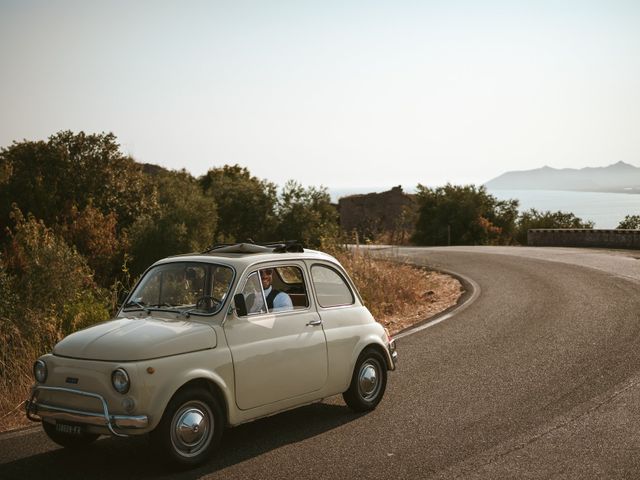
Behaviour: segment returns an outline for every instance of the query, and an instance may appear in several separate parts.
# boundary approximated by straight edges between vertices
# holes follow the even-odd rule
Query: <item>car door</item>
[[[336,387],[346,389],[351,377],[354,358],[354,352],[363,332],[362,326],[371,321],[371,316],[367,309],[359,302],[352,287],[343,272],[335,265],[317,261],[312,261],[308,265],[318,311],[322,322],[327,344],[331,388]]]
[[[292,268],[299,273],[307,300],[305,305],[295,305],[288,311],[268,311],[258,268],[251,271],[240,281],[237,293],[243,293],[247,304],[248,316],[240,317],[235,313],[229,316],[224,327],[234,366],[236,399],[238,408],[245,410],[310,394],[321,389],[327,381],[327,357],[326,340],[320,319],[308,290],[308,279],[303,263],[282,265],[264,265],[260,268]]]

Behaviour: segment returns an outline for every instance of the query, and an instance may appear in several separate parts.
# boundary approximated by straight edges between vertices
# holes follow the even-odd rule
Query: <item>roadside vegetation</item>
[[[617,229],[640,229],[640,215],[626,215],[624,219],[621,221],[617,227]]]
[[[416,196],[416,209],[417,219],[411,240],[416,245],[527,245],[527,230],[534,228],[578,228],[593,229],[593,222],[585,221],[571,213],[563,212],[539,211],[535,209],[519,212],[519,202],[515,200],[499,200],[487,192],[484,186],[466,185],[461,186],[448,184],[442,187],[431,188],[418,184]]]
[[[394,262],[374,257],[366,249],[354,248],[350,249],[335,247],[329,250],[346,269],[357,286],[365,304],[376,319],[386,327],[393,335],[408,327],[435,315],[456,304],[463,291],[460,282],[449,275],[411,265]]]

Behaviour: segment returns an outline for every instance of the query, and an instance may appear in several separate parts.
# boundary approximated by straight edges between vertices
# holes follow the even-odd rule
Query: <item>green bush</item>
[[[616,228],[619,229],[640,229],[640,215],[626,215],[625,217],[619,224]]]
[[[28,141],[16,142],[0,151],[0,236],[11,223],[9,218],[14,202],[23,212],[32,214],[50,226],[54,226],[68,216],[72,208],[76,207],[80,210],[91,204],[105,215],[116,214],[120,228],[131,225],[139,216],[153,211],[157,208],[155,191],[149,185],[140,165],[120,152],[116,137],[112,134],[86,134],[82,132],[61,131],[44,141]]]
[[[8,235],[8,241],[0,258],[0,389],[7,394],[0,395],[0,413],[13,411],[26,396],[32,381],[31,366],[38,356],[52,349],[55,343],[68,334],[76,330],[107,319],[109,315],[105,292],[97,287],[93,279],[93,275],[84,258],[51,229],[31,215],[25,216],[15,207],[11,215],[15,225]]]
[[[539,211],[535,209],[531,209],[519,214],[517,225],[517,233],[516,238],[519,243],[523,245],[527,245],[527,233],[529,229],[547,229],[562,228],[591,229],[595,226],[593,221],[585,221],[571,213],[559,211],[554,212],[548,211]]]
[[[25,218],[18,208],[11,213],[16,224],[9,236],[9,241],[2,259],[4,274],[12,278],[11,284],[14,305],[13,318],[16,325],[27,337],[44,339],[43,348],[50,348],[54,342],[80,325],[85,326],[108,318],[104,292],[95,285],[92,272],[83,257],[40,221],[29,215]]]
[[[279,198],[277,208],[278,224],[275,235],[282,240],[299,240],[306,246],[312,248],[319,248],[326,244],[334,242],[338,235],[338,214],[336,208],[330,203],[330,197],[326,188],[317,188],[313,187],[305,188],[297,182],[290,180],[285,185]]]
[[[138,275],[154,262],[167,256],[203,250],[214,242],[218,220],[216,204],[210,196],[204,193],[194,178],[186,172],[164,171],[157,174],[153,180],[158,191],[160,208],[156,213],[140,216],[129,231],[131,269],[134,275]]]
[[[246,241],[250,239],[257,241],[271,240],[276,225],[275,210],[277,199],[277,188],[275,184],[252,176],[248,169],[237,165],[227,165],[209,170],[206,175],[197,180],[205,193],[212,198],[216,205],[219,218],[217,228],[216,241],[223,242]]]
[[[512,235],[514,230],[518,204],[516,200],[501,201],[487,192],[484,186],[477,187],[473,185],[460,186],[448,184],[443,187],[431,188],[418,184],[416,198],[419,208],[415,231],[412,240],[418,245],[462,245],[507,244],[512,243]]]

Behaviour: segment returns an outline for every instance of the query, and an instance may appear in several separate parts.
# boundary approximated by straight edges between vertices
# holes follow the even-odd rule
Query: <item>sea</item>
[[[592,220],[595,224],[595,228],[604,229],[615,229],[626,215],[640,215],[640,194],[628,193],[584,192],[543,190],[488,190],[488,192],[500,200],[513,199],[519,200],[519,211],[528,210],[532,208],[543,211],[560,211],[572,213],[583,220]]]
[[[616,228],[626,215],[640,215],[640,194],[635,193],[574,192],[574,191],[536,190],[498,190],[488,189],[488,192],[500,200],[515,199],[519,200],[519,210],[522,211],[534,208],[541,211],[560,211],[572,213],[583,220],[589,220],[595,222],[595,228],[604,229],[611,229]],[[360,188],[350,189],[346,188],[336,189],[328,189],[334,203],[342,196],[384,191],[390,188]],[[402,188],[407,193],[414,193],[412,188]]]

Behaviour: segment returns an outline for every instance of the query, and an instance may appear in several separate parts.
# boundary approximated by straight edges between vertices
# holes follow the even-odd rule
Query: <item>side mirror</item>
[[[236,310],[237,316],[242,317],[247,316],[248,313],[245,298],[243,294],[239,293],[234,296],[234,302]]]

